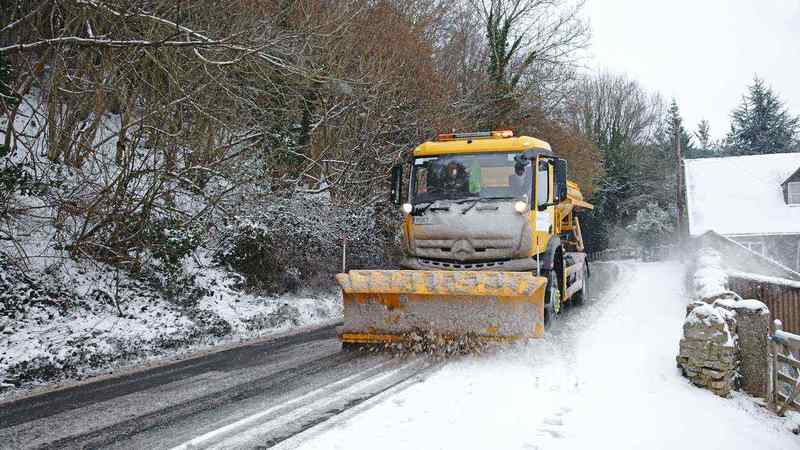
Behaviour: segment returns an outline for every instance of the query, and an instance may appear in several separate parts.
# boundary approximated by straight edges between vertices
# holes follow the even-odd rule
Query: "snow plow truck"
[[[589,272],[577,210],[594,208],[585,201],[577,184],[567,179],[567,162],[556,155],[547,142],[527,136],[518,136],[506,131],[443,134],[414,148],[407,179],[402,166],[393,167],[391,174],[391,199],[404,213],[402,270],[353,270],[335,276],[342,290],[344,323],[337,332],[345,347],[407,341],[410,336],[427,335],[456,339],[469,336],[492,341],[510,341],[540,337],[569,303],[580,304],[586,294],[585,282]]]

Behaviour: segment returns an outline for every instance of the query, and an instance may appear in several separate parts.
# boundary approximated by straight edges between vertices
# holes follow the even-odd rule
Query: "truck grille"
[[[478,269],[495,267],[499,268],[505,265],[505,261],[490,261],[470,263],[466,263],[451,261],[433,260],[431,259],[419,258],[420,263],[434,267],[438,267],[460,269]]]
[[[511,239],[465,239],[459,240],[417,239],[415,243],[417,256],[431,260],[445,260],[464,263],[468,261],[496,261],[512,258],[515,242]]]

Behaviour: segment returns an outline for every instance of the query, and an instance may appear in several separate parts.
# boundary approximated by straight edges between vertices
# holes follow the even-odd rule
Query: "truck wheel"
[[[561,312],[562,305],[561,298],[561,292],[559,288],[558,277],[557,271],[552,270],[548,272],[546,289],[545,294],[545,310],[544,323],[546,328],[550,327],[557,317]]]
[[[364,346],[363,344],[348,342],[342,342],[341,345],[341,350],[344,352],[357,352],[362,350]]]
[[[582,305],[587,297],[587,290],[588,268],[588,264],[584,263],[584,268],[583,287],[577,292],[573,296],[570,301],[575,303],[573,304],[577,306]]]

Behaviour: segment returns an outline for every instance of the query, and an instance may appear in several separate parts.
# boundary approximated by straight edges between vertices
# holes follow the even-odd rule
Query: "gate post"
[[[768,403],[776,413],[778,408],[776,398],[775,391],[777,388],[777,371],[779,370],[778,359],[778,344],[774,338],[774,333],[779,330],[782,330],[782,322],[776,319],[773,323],[773,331],[770,335],[768,342],[769,342],[769,370]]]

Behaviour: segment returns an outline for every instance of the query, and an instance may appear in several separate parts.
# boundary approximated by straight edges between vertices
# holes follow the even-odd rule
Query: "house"
[[[793,270],[800,271],[800,153],[773,154],[684,160],[688,219],[690,236],[699,236],[709,231],[713,231],[732,240]]]

